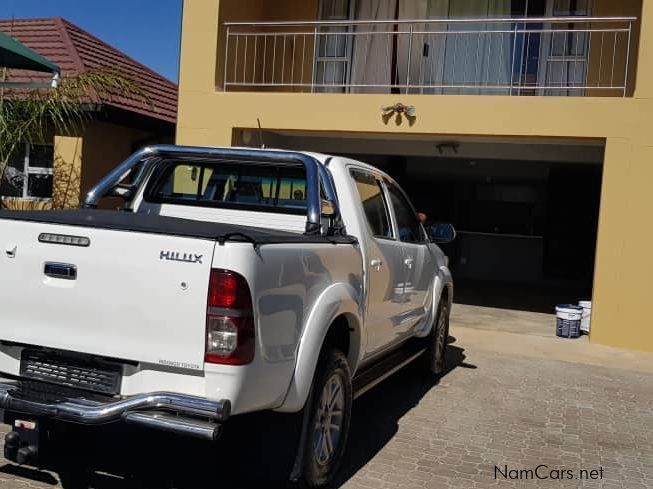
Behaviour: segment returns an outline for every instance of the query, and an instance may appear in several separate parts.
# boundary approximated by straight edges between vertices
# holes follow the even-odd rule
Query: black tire
[[[351,374],[346,358],[343,353],[335,349],[325,350],[320,358],[307,408],[309,417],[307,435],[302,449],[303,457],[301,485],[310,488],[321,488],[328,487],[334,480],[342,461],[349,431],[352,401],[352,391]],[[321,429],[325,424],[331,425],[330,421],[334,421],[333,425],[339,425],[337,440],[329,433],[325,434]],[[327,410],[324,403],[329,392],[333,392],[333,407],[342,409]],[[341,411],[340,417],[331,417],[336,411]],[[341,389],[342,397],[336,391],[336,385]],[[332,452],[329,456],[329,446]]]
[[[427,347],[421,359],[422,369],[431,376],[440,376],[446,372],[446,352],[448,343],[449,327],[449,302],[446,297],[443,297],[438,306],[438,310],[430,334],[426,339],[427,343]]]

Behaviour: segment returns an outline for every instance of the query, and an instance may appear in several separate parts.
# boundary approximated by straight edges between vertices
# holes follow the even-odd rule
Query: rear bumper
[[[221,425],[230,417],[231,409],[230,400],[214,401],[199,397],[167,392],[158,392],[136,395],[121,399],[103,398],[67,389],[40,383],[18,381],[14,383],[0,383],[0,409],[16,414],[20,414],[36,418],[62,421],[87,425],[99,425],[121,421],[130,424],[212,441],[219,437]]]

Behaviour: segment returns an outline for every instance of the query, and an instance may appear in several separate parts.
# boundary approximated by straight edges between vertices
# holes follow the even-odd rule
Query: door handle
[[[378,271],[381,267],[383,264],[382,260],[377,258],[373,259],[372,259],[370,263],[371,267]]]
[[[77,280],[77,267],[74,265],[62,263],[47,262],[44,266],[44,273],[47,277],[56,278],[66,280]]]
[[[414,259],[412,258],[407,258],[404,260],[404,264],[410,269],[412,269],[413,263],[414,263]]]

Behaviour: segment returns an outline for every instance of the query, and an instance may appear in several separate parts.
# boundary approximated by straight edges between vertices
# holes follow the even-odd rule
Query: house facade
[[[44,209],[77,207],[85,194],[99,179],[138,148],[151,143],[170,143],[174,141],[178,86],[77,26],[62,18],[0,20],[0,30],[51,61],[61,68],[61,78],[85,72],[108,70],[132,84],[139,93],[130,94],[120,93],[90,94],[87,106],[88,113],[83,125],[72,133],[60,134],[53,131],[45,141],[23,143],[13,156],[1,180],[0,197],[3,207],[13,209]],[[48,84],[51,80],[51,74],[12,69],[8,70],[3,81],[14,83]]]
[[[446,250],[456,279],[458,300],[474,304],[551,313],[555,304],[592,299],[591,342],[653,352],[653,322],[648,317],[648,280],[653,271],[653,234],[646,225],[653,206],[649,183],[653,174],[653,6],[640,0],[613,2],[605,0],[194,0],[184,2],[177,142],[185,145],[278,147],[342,154],[374,164],[396,178],[431,221],[451,221],[459,231],[457,242]]]

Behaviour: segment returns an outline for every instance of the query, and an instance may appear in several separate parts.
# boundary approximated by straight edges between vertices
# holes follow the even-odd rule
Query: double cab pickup
[[[443,373],[453,286],[445,255],[435,243],[451,241],[455,234],[450,225],[434,224],[425,228],[404,192],[390,176],[369,165],[342,157],[279,150],[154,146],[138,151],[111,172],[89,192],[81,209],[65,211],[0,212],[0,375],[0,408],[12,430],[5,436],[5,456],[18,463],[39,466],[43,444],[57,441],[47,433],[59,424],[82,425],[91,430],[112,423],[136,426],[219,442],[221,429],[232,417],[259,411],[298,413],[302,421],[291,479],[308,487],[324,487],[333,481],[343,457],[354,399],[409,362],[418,361],[426,374],[436,376]],[[106,198],[120,199],[120,210],[99,210],[99,202]]]

